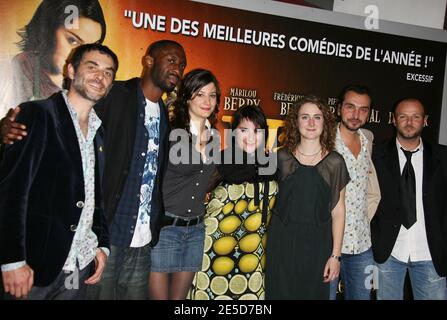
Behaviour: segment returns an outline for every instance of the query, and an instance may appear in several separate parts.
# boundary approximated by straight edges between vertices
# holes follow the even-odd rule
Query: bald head
[[[423,105],[419,99],[413,98],[406,98],[401,100],[395,105],[394,116],[394,124],[397,130],[397,135],[398,139],[402,141],[409,140],[419,140],[424,126],[427,124],[427,117],[425,114],[425,109]]]

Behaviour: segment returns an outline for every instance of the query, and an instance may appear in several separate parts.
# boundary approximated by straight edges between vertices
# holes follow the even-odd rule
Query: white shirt
[[[194,121],[190,121],[190,133],[193,135],[198,136],[199,134],[199,129]],[[205,121],[205,130],[211,130],[211,124],[207,118]],[[211,135],[211,132],[210,133]]]
[[[63,267],[64,271],[74,271],[78,262],[80,271],[87,266],[96,256],[98,241],[96,234],[92,231],[94,211],[95,209],[95,163],[96,159],[94,145],[94,140],[97,130],[101,125],[101,121],[92,108],[89,114],[88,125],[88,129],[86,137],[82,133],[76,111],[68,99],[67,95],[67,91],[63,91],[62,94],[64,98],[75,128],[81,154],[84,181],[85,197],[80,217],[69,254]]]
[[[412,151],[419,150],[412,155],[411,162],[413,166],[415,174],[416,190],[416,217],[417,221],[407,230],[402,224],[392,252],[392,256],[401,261],[406,263],[410,261],[425,261],[432,260],[428,245],[426,232],[422,193],[423,175],[423,144],[421,139],[419,146]],[[396,143],[399,159],[400,171],[402,172],[407,160],[401,148],[402,146],[396,138]]]
[[[196,137],[196,139],[201,139],[201,137],[199,137],[199,129],[196,123],[192,121],[190,121],[190,134]],[[205,131],[209,131],[206,134],[207,137],[209,137],[213,135],[213,131],[211,128],[211,124],[207,118],[205,121]],[[200,154],[203,162],[207,162],[208,160],[207,154],[201,152]]]
[[[146,159],[141,187],[140,188],[140,203],[137,220],[133,237],[131,242],[130,247],[142,247],[150,243],[152,237],[150,227],[150,215],[152,196],[157,169],[159,144],[160,136],[159,132],[160,116],[160,108],[159,104],[146,99],[144,124],[149,135],[146,156],[145,154]],[[148,175],[151,177],[146,177]]]
[[[371,241],[370,226],[368,218],[367,192],[368,184],[368,173],[370,168],[370,164],[368,152],[368,140],[360,129],[358,132],[361,144],[361,149],[356,159],[345,144],[340,133],[339,126],[337,126],[335,146],[336,151],[340,153],[344,159],[351,179],[346,187],[345,200],[346,214],[345,226],[342,249],[342,253],[347,254],[359,254],[368,250],[371,246]]]

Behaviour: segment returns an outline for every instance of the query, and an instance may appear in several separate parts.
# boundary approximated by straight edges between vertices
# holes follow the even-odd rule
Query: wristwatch
[[[338,256],[333,254],[332,253],[331,258],[335,259],[339,261],[341,261],[341,256]]]

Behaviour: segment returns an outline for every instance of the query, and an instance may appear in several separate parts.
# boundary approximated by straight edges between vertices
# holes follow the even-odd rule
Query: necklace
[[[309,156],[307,157],[316,156],[320,151],[321,153],[321,148],[316,152],[312,154],[308,154],[302,153],[299,149],[298,147],[296,150],[299,151],[297,152],[303,156]]]
[[[320,159],[321,153],[321,148],[316,152],[312,154],[308,154],[302,153],[297,147],[297,152],[295,155],[295,156],[300,163],[304,165],[311,166],[315,165]]]

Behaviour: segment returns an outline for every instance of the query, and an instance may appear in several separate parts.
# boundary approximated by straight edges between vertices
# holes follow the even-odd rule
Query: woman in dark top
[[[215,168],[210,155],[211,141],[213,139],[212,128],[216,120],[220,98],[220,89],[217,79],[209,70],[195,69],[186,74],[180,86],[174,109],[174,116],[171,122],[172,130],[170,136],[171,144],[167,169],[163,182],[163,195],[165,210],[165,216],[158,244],[154,248],[151,254],[151,272],[149,282],[150,295],[152,299],[185,299],[192,282],[195,273],[201,269],[205,232],[203,220],[205,211],[204,202],[210,178]]]
[[[328,107],[316,97],[309,96],[304,98],[289,110],[285,126],[285,145],[278,153],[279,191],[271,222],[267,244],[266,279],[266,299],[334,299],[340,266],[340,259],[345,217],[344,197],[345,187],[349,180],[349,176],[343,157],[334,151],[335,123]]]
[[[234,112],[231,127],[234,139],[231,145],[221,153],[222,164],[217,166],[216,187],[211,193],[211,197],[207,207],[205,244],[202,270],[197,273],[193,289],[190,298],[198,300],[210,300],[219,299],[231,300],[248,299],[253,300],[264,299],[264,288],[265,246],[267,225],[271,217],[271,210],[274,204],[278,186],[276,180],[276,154],[265,155],[265,146],[268,130],[266,118],[261,109],[255,106],[245,106]],[[272,161],[268,167],[267,160]],[[237,161],[239,156],[242,161]]]

